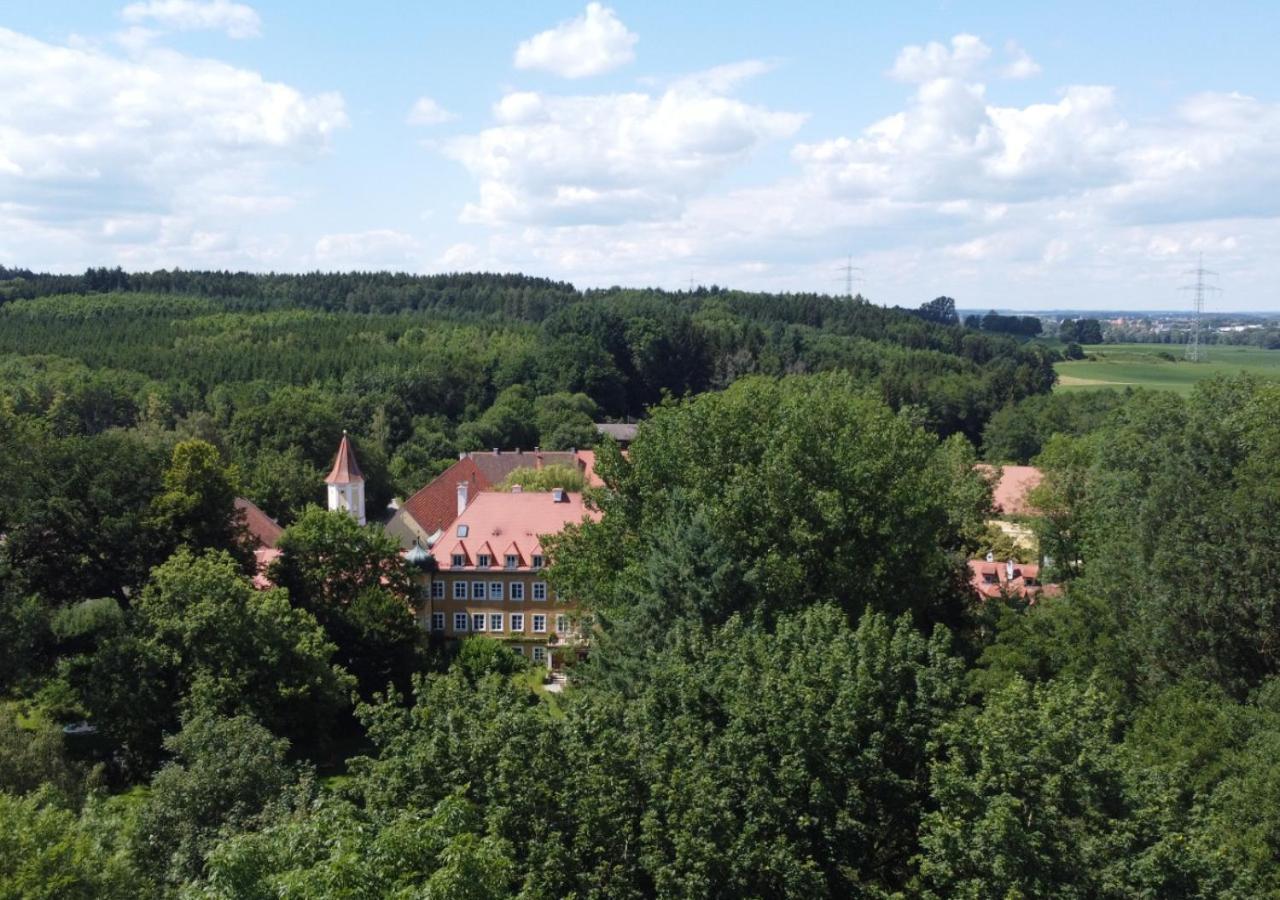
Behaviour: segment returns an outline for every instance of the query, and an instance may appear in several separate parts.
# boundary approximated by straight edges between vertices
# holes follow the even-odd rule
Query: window
[[[555,627],[557,632],[563,634],[568,630],[568,617],[562,614],[555,617]]]
[[[486,568],[490,566],[491,559],[489,554],[479,554],[477,558],[477,567]]]
[[[489,630],[492,632],[499,632],[503,631],[503,614],[499,613],[495,613],[489,615]]]
[[[533,647],[532,654],[533,662],[541,663],[545,661],[546,653],[544,647]]]
[[[486,622],[485,614],[481,613],[472,615],[472,630],[478,632],[482,632],[486,630],[485,626]]]
[[[458,568],[465,567],[466,563],[466,559],[464,554],[452,554],[451,559],[451,567]]]
[[[464,632],[468,630],[468,615],[465,613],[454,613],[454,632]]]
[[[445,614],[441,612],[434,612],[431,616],[431,631],[443,631],[445,626]]]
[[[467,591],[467,582],[460,580],[453,582],[453,600],[466,600],[468,596]]]
[[[512,582],[510,585],[510,599],[513,601],[524,601],[524,588],[525,586],[523,582]]]
[[[515,654],[523,656],[524,650],[522,646],[516,645],[511,648]]]
[[[510,630],[513,632],[524,632],[524,614],[512,613],[510,619]]]
[[[547,583],[544,581],[537,581],[533,583],[532,598],[535,601],[545,601],[547,598]]]
[[[504,566],[508,569],[513,569],[517,568],[519,559],[517,555],[513,554],[506,554],[504,561]]]
[[[534,554],[532,557],[532,567],[535,569],[539,569],[543,567],[544,561],[543,555],[539,554]]]
[[[468,537],[469,533],[469,526],[466,524],[460,524],[457,528],[457,538],[464,538]]]
[[[480,581],[472,582],[472,600],[484,600],[486,595],[486,589],[485,582]]]
[[[445,582],[441,580],[434,580],[431,585],[431,595],[432,599],[444,599],[445,595]]]
[[[503,597],[503,583],[499,581],[489,582],[489,599],[495,601],[501,601]]]
[[[542,614],[536,614],[532,616],[533,633],[546,633],[546,616]]]

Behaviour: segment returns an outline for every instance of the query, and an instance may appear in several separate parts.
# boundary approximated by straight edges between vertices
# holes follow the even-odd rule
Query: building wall
[[[427,600],[418,619],[422,627],[445,637],[458,639],[473,635],[481,635],[501,640],[531,658],[549,658],[550,650],[579,643],[579,626],[575,605],[556,598],[555,593],[540,572],[525,570],[510,571],[499,568],[482,569],[470,567],[462,570],[443,569],[428,577],[425,589]],[[455,597],[455,584],[460,582],[466,585],[466,600]],[[521,585],[524,599],[512,600],[512,585]],[[546,600],[533,600],[538,583],[545,589]],[[545,616],[544,631],[535,631],[535,616]],[[476,599],[476,582],[484,582],[484,599]],[[493,584],[501,584],[501,599],[491,599]],[[513,629],[513,615],[524,616],[519,631]],[[443,614],[443,628],[436,628],[432,614]],[[484,630],[474,628],[477,615],[484,615]],[[433,584],[443,585],[443,597],[434,596]],[[501,630],[494,630],[492,616],[500,616]],[[466,628],[459,628],[458,615],[466,615]]]

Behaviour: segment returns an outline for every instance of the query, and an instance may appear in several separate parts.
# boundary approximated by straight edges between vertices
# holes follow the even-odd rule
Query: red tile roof
[[[994,599],[1005,595],[1034,600],[1037,596],[1057,596],[1061,594],[1061,586],[1054,584],[1041,584],[1039,580],[1040,570],[1039,565],[1014,563],[1010,574],[1008,561],[969,560],[970,585],[983,599]]]
[[[364,480],[355,455],[350,439],[344,431],[335,460],[333,468],[325,480],[326,484],[347,483]]]
[[[594,471],[595,455],[593,451],[544,451],[538,452],[503,451],[468,453],[404,502],[403,509],[425,533],[432,534],[457,518],[457,485],[464,480],[468,486],[468,501],[473,501],[484,491],[491,491],[517,468],[559,465],[574,467],[583,473],[588,485],[599,487],[602,483]]]
[[[1008,466],[996,467],[985,464],[978,464],[976,468],[993,482],[993,501],[997,512],[1003,515],[1022,516],[1032,516],[1040,514],[1029,502],[1027,496],[1029,492],[1040,485],[1043,480],[1043,474],[1040,469],[1030,466]],[[1000,474],[996,479],[997,469]]]
[[[255,540],[258,547],[274,547],[276,542],[283,530],[281,526],[271,518],[262,510],[246,498],[236,497],[235,502],[235,508],[242,514],[246,527]]]
[[[551,492],[534,492],[512,493],[491,491],[482,493],[472,501],[462,515],[450,522],[438,546],[456,548],[437,558],[442,568],[451,570],[452,555],[465,552],[455,547],[482,548],[484,552],[490,552],[493,545],[508,547],[503,557],[492,557],[490,569],[505,568],[505,555],[513,554],[519,557],[518,568],[531,568],[533,556],[542,554],[540,535],[560,533],[566,525],[599,518],[599,511],[587,510],[579,493],[565,492],[562,502],[555,502]],[[477,553],[468,555],[466,569],[475,569]],[[460,526],[465,526],[464,537],[459,535]]]

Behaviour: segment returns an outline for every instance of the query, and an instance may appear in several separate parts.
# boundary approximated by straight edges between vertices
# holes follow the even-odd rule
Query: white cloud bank
[[[127,5],[121,12],[122,19],[131,24],[151,23],[159,27],[176,30],[218,30],[235,39],[258,37],[261,32],[261,21],[257,12],[250,6],[225,0],[146,0]]]
[[[752,105],[727,95],[729,88],[762,68],[757,63],[711,70],[676,82],[660,94],[634,93],[554,97],[532,92],[509,92],[494,107],[494,126],[445,143],[446,153],[463,164],[479,181],[479,199],[464,208],[463,221],[499,226],[519,223],[564,225],[654,220],[678,215],[687,199],[707,189],[717,176],[745,160],[762,143],[794,134],[805,117]]]
[[[82,260],[102,258],[101,250],[83,249],[97,241],[116,242],[115,257],[141,265],[153,260],[196,259],[208,264],[223,257],[200,257],[201,248],[223,248],[224,242],[210,235],[234,224],[218,218],[283,209],[291,203],[267,177],[274,166],[300,162],[326,149],[331,135],[347,123],[343,100],[337,93],[306,95],[286,84],[268,81],[256,72],[159,48],[142,50],[126,59],[92,46],[58,46],[0,28],[0,144],[0,249],[19,257],[30,243]]]
[[[515,53],[514,64],[518,69],[547,71],[566,78],[579,78],[601,74],[631,62],[635,58],[634,49],[639,37],[627,29],[613,10],[596,2],[588,4],[583,14],[540,33],[520,43]]]
[[[1031,78],[1040,68],[1018,44],[1008,44],[1000,61],[977,36],[961,34],[947,42],[906,47],[887,74],[914,87],[902,110],[850,134],[800,142],[792,148],[793,170],[765,184],[715,191],[716,179],[744,165],[756,147],[794,134],[804,117],[759,107],[728,95],[739,77],[768,69],[759,64],[717,69],[676,82],[663,93],[556,97],[511,92],[495,107],[495,125],[446,147],[477,178],[479,197],[462,210],[463,221],[492,226],[490,240],[468,247],[469,260],[529,268],[588,284],[646,282],[680,286],[692,272],[701,280],[780,289],[834,289],[834,268],[850,250],[870,272],[871,295],[892,302],[919,302],[939,291],[991,294],[1011,303],[1123,303],[1154,289],[1174,305],[1179,257],[1203,249],[1260,286],[1280,278],[1268,244],[1280,238],[1280,103],[1234,94],[1194,95],[1164,117],[1133,122],[1126,117],[1114,86],[1070,84],[1035,102],[1015,106],[992,99],[988,79]],[[1081,283],[1093,283],[1087,298],[1079,295]]]

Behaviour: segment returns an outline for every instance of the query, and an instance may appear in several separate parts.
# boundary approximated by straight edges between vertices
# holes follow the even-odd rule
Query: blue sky
[[[0,263],[64,272],[104,263],[132,268],[360,269],[526,271],[589,286],[720,284],[757,289],[838,291],[846,256],[863,269],[862,290],[876,302],[913,305],[946,292],[964,307],[1165,309],[1181,305],[1181,274],[1200,255],[1222,275],[1224,309],[1280,309],[1280,65],[1273,44],[1280,18],[1272,3],[1099,3],[530,3],[446,4],[141,0],[121,3],[45,0],[0,8]]]

